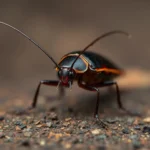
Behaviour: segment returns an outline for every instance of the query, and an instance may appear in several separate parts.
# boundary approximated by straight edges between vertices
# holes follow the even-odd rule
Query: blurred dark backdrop
[[[115,29],[122,29],[132,34],[132,39],[128,40],[125,36],[119,35],[115,35],[99,42],[94,47],[90,48],[98,52],[107,57],[124,68],[133,67],[139,67],[147,69],[150,69],[149,61],[150,51],[149,49],[150,45],[149,38],[150,40],[150,1],[146,0],[134,0],[130,1],[126,0],[122,1],[118,0],[109,1],[111,0],[73,0],[60,0],[62,1],[54,0],[45,1],[35,0],[0,0],[0,20],[10,24],[16,27],[31,37],[44,48],[45,48],[50,55],[58,62],[63,55],[74,50],[82,49],[83,48],[96,37],[105,32]],[[0,87],[5,88],[12,92],[12,96],[20,96],[20,93],[28,94],[32,97],[39,81],[43,79],[56,79],[54,65],[39,49],[26,39],[17,33],[1,24],[0,26],[0,83],[1,81]],[[50,93],[57,90],[54,88],[46,88],[42,87]],[[79,89],[75,92],[82,91],[82,90]]]

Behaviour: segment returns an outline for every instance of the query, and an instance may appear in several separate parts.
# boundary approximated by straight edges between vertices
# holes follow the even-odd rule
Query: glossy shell
[[[76,72],[77,73],[84,73],[88,68],[88,63],[84,57],[82,56],[80,56],[77,60],[73,67],[73,68]],[[70,53],[68,54],[63,57],[62,58],[59,64],[57,64],[61,67],[65,67],[70,68],[72,64],[78,55],[78,53]]]
[[[116,73],[121,71],[121,69],[114,64],[114,63],[102,56],[94,52],[88,51],[83,53],[80,57],[75,63],[73,67],[73,68],[76,72],[77,73],[85,73],[83,72],[87,71],[88,67],[90,67],[90,69],[97,71],[108,71],[108,70],[115,73],[116,71]],[[66,67],[70,68],[75,59],[79,54],[82,51],[76,51],[66,54],[63,58],[62,56],[60,63],[59,61],[59,66],[62,67]]]

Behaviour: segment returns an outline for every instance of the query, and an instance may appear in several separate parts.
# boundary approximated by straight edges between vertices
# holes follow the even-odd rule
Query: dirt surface
[[[92,115],[87,116],[83,116],[82,113],[76,113],[62,110],[61,113],[57,109],[59,108],[53,108],[50,110],[45,111],[43,110],[37,110],[28,114],[25,114],[20,110],[13,112],[8,113],[0,117],[0,141],[1,145],[0,148],[11,148],[28,149],[28,148],[45,150],[50,148],[55,149],[100,149],[117,149],[115,150],[124,149],[150,149],[150,118],[148,117],[146,118],[132,117],[125,115],[119,115],[119,113],[115,115],[104,115],[101,117],[103,122],[108,125],[107,129],[103,128],[100,123],[95,121]]]
[[[79,100],[72,104],[72,105],[67,102],[72,101],[71,98],[64,97],[63,100],[59,100],[57,96],[55,97],[51,97],[39,96],[37,108],[29,111],[25,111],[27,107],[31,104],[29,97],[21,96],[25,98],[24,100],[18,99],[13,99],[12,102],[6,101],[1,105],[0,120],[0,148],[7,149],[35,149],[39,150],[56,149],[75,149],[82,150],[80,149],[99,150],[134,150],[139,149],[143,150],[150,149],[150,112],[148,103],[144,102],[140,103],[137,98],[136,105],[134,101],[123,101],[123,103],[127,109],[133,112],[138,114],[140,109],[141,116],[132,116],[116,108],[116,94],[114,90],[110,90],[109,92],[102,92],[101,97],[101,101],[99,114],[99,118],[105,123],[106,127],[103,127],[99,121],[97,121],[93,118],[93,114],[95,106],[95,96],[84,96],[79,94],[76,99]],[[118,79],[120,86],[122,95],[127,95],[128,99],[130,100],[127,89],[127,86],[125,80],[129,80],[129,76],[133,78],[130,83],[131,87],[130,90],[133,89],[135,81],[133,77],[136,74],[136,81],[138,79],[137,72],[131,74],[130,70],[125,79]],[[134,92],[139,94],[139,91],[145,93],[146,89],[141,89]],[[144,78],[144,72],[139,71],[139,78],[142,73]],[[136,82],[140,85],[144,85],[144,83]],[[2,93],[9,94],[8,90]]]
[[[10,115],[5,115],[5,120],[0,122],[1,131],[0,135],[2,146],[1,144],[1,149],[3,146],[22,149],[26,149],[30,148],[35,149],[77,149],[98,149],[102,150],[109,149],[125,149],[123,150],[130,149],[135,149],[150,148],[149,136],[150,132],[149,121],[150,123],[150,118],[141,119],[134,117],[126,117],[128,116],[120,117],[104,117],[103,121],[110,127],[107,129],[103,129],[100,124],[96,122],[92,119],[88,117],[82,117],[77,118],[69,112],[67,116],[60,120],[60,114],[53,112],[36,112],[29,115],[20,116]]]

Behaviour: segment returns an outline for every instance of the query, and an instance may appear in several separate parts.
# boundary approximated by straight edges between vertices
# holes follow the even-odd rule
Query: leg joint
[[[99,88],[93,87],[93,89],[99,93]]]
[[[43,79],[41,82],[40,80],[40,84],[43,84],[44,83]]]

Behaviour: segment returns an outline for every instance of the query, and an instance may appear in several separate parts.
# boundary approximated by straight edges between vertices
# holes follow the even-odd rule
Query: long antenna
[[[59,65],[58,65],[52,57],[42,48],[33,40],[28,36],[24,33],[16,28],[4,22],[1,22],[0,20],[0,24],[6,25],[7,26],[11,28],[19,33],[25,37],[35,45],[47,55],[58,68],[60,69]]]
[[[76,58],[72,64],[71,67],[72,69],[74,65],[77,60],[88,48],[92,46],[97,42],[102,39],[108,36],[115,34],[123,34],[129,37],[130,39],[131,36],[132,35],[124,31],[120,30],[116,30],[112,31],[105,33],[98,37],[94,40],[88,45],[84,48]]]

